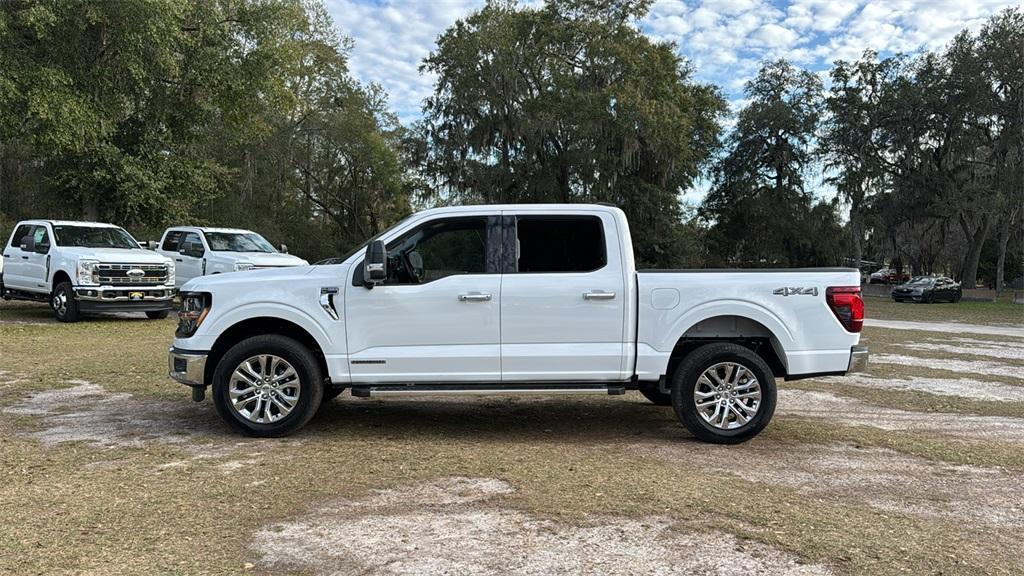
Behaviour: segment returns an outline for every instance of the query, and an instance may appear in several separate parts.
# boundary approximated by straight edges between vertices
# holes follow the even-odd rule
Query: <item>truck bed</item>
[[[643,381],[666,373],[665,358],[682,338],[768,338],[787,372],[778,376],[801,376],[844,372],[848,368],[851,347],[858,343],[860,334],[847,332],[826,302],[826,288],[860,286],[860,272],[852,268],[805,268],[801,269],[723,269],[641,270],[637,272],[638,302],[637,356],[636,374]]]

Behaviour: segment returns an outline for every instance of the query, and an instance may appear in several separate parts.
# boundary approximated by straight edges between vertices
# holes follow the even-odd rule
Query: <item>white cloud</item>
[[[763,0],[657,0],[639,27],[656,39],[676,41],[680,53],[695,65],[699,81],[717,83],[736,107],[744,84],[755,75],[762,61],[784,57],[815,72],[825,71],[835,59],[857,59],[867,47],[885,54],[897,52],[912,53],[922,49],[939,49],[964,27],[977,30],[988,16],[1011,4],[1004,0],[794,0],[783,6]],[[418,73],[419,64],[436,46],[437,35],[483,4],[483,0],[341,0],[326,0],[330,11],[342,33],[353,38],[355,45],[350,60],[350,69],[360,81],[380,83],[390,95],[390,103],[405,123],[419,117],[422,100],[432,92],[434,77]],[[542,0],[520,1],[524,5],[537,6]]]
[[[769,23],[760,27],[757,32],[753,35],[753,39],[762,45],[771,48],[781,48],[788,47],[796,43],[800,38],[799,34],[788,28],[773,23]]]

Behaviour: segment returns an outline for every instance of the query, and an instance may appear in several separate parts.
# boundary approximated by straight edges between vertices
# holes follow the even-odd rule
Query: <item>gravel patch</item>
[[[942,352],[960,355],[965,354],[1012,360],[1024,360],[1024,346],[1016,346],[994,343],[990,345],[968,344],[961,345],[938,343],[930,339],[928,343],[906,343],[897,345],[903,348],[918,351],[938,353]]]
[[[374,493],[364,499],[331,503],[298,520],[270,525],[256,533],[252,549],[261,556],[260,566],[271,571],[298,570],[318,575],[365,574],[405,575],[446,574],[465,576],[498,574],[530,576],[555,574],[622,575],[720,575],[749,574],[797,576],[832,573],[822,565],[800,565],[794,557],[762,544],[742,542],[727,533],[682,534],[672,529],[671,520],[655,517],[638,520],[622,518],[592,517],[577,525],[553,521],[496,506],[490,501],[513,491],[511,486],[500,480],[483,478],[451,478]]]
[[[229,442],[200,442],[199,436],[230,436],[213,411],[198,405],[159,401],[140,400],[127,393],[110,392],[100,385],[81,380],[70,380],[70,388],[42,391],[29,394],[23,400],[0,410],[5,414],[37,416],[39,427],[18,434],[35,439],[47,447],[69,442],[83,442],[96,448],[140,447],[152,442],[179,445],[194,454],[210,457],[226,455],[243,446],[251,449],[259,440],[238,440],[232,436]]]
[[[791,487],[815,498],[822,498],[839,503],[858,502],[883,510],[932,518],[941,517],[980,526],[1024,527],[1024,476],[997,469],[940,463],[882,448],[864,448],[846,444],[807,444],[787,447],[782,457],[777,446],[749,443],[724,449],[702,444],[684,447],[659,444],[652,452],[657,455],[712,471],[723,472],[756,483]],[[637,445],[636,450],[652,450],[647,445]]]
[[[1024,418],[1016,418],[936,412],[914,412],[879,406],[825,392],[783,389],[778,392],[779,398],[775,417],[794,417],[813,418],[845,425],[864,426],[893,431],[904,431],[973,440],[988,440],[1002,442],[1024,442]]]
[[[993,401],[1024,402],[1024,387],[991,382],[984,382],[967,379],[949,379],[914,377],[905,379],[873,377],[863,374],[851,374],[846,376],[835,378],[822,378],[823,381],[880,389],[917,391],[944,396],[952,396]]]
[[[871,356],[870,362],[878,364],[890,364],[938,369],[967,374],[973,373],[1024,380],[1024,368],[997,362],[978,360],[963,360],[952,358],[936,358],[890,354],[877,354]]]
[[[1024,338],[1024,326],[1018,325],[985,325],[954,322],[937,322],[888,320],[867,318],[864,322],[865,326],[901,330],[910,330],[934,332],[944,332],[960,334],[978,334]]]

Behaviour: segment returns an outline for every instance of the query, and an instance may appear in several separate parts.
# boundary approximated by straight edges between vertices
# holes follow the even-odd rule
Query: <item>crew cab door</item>
[[[368,290],[362,283],[362,262],[356,262],[353,279],[346,286],[345,309],[351,378],[353,382],[491,382],[500,380],[500,227],[500,217],[482,215],[433,218],[421,223],[387,244],[387,281]]]
[[[205,275],[205,253],[207,249],[201,236],[195,232],[169,232],[161,247],[167,250],[167,246],[174,245],[175,251],[166,255],[174,259],[176,266],[176,287],[180,288],[184,283],[196,277]],[[180,234],[176,243],[171,239],[171,234]]]
[[[50,233],[45,225],[29,224],[24,224],[17,227],[4,252],[4,287],[25,290],[38,291],[42,289],[48,291],[47,279],[49,251],[51,246]]]
[[[615,222],[608,213],[543,214],[506,212],[504,227],[505,268],[501,288],[501,349],[503,381],[585,381],[620,380],[623,376],[623,352],[626,292]]]

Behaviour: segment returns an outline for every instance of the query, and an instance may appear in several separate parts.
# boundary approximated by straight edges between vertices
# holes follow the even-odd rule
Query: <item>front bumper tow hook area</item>
[[[205,398],[206,386],[192,386],[191,388],[192,400],[195,402],[202,402]]]

